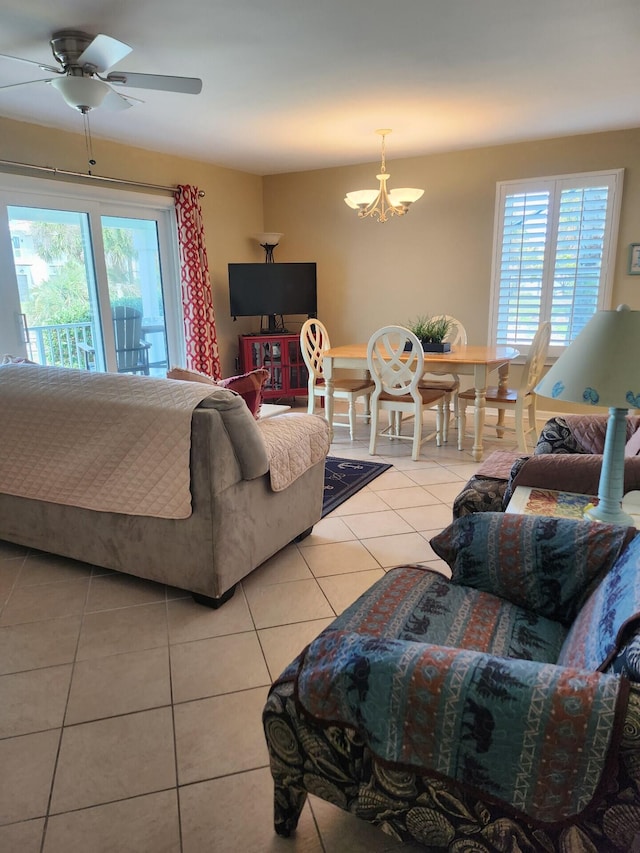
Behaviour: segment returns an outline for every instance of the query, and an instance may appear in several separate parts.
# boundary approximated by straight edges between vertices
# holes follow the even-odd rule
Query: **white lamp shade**
[[[278,245],[280,240],[284,235],[283,233],[271,232],[266,232],[264,233],[257,233],[253,235],[254,239],[258,241],[259,244],[265,244],[274,246]]]
[[[415,188],[397,188],[389,191],[389,196],[394,206],[411,204],[420,199],[424,195],[424,190]]]
[[[374,202],[378,195],[379,190],[375,189],[370,189],[366,190],[362,190],[349,192],[346,194],[345,201],[350,207],[356,209],[363,205],[367,206],[373,202]]]
[[[615,310],[597,312],[534,389],[537,394],[555,399],[621,409],[640,408],[640,311],[632,311],[624,305]]]
[[[76,76],[62,76],[51,81],[51,85],[59,91],[67,104],[75,109],[88,110],[99,107],[108,93],[112,91],[106,83],[96,78]]]

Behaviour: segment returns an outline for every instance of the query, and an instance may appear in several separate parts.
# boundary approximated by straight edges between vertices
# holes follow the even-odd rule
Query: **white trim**
[[[538,184],[553,183],[561,181],[568,181],[572,183],[576,181],[583,183],[587,185],[589,179],[593,178],[593,185],[597,185],[601,177],[609,177],[613,175],[620,175],[624,173],[624,168],[611,169],[572,173],[518,179],[514,179],[498,182],[498,186],[511,186],[526,185],[530,187],[534,187]]]

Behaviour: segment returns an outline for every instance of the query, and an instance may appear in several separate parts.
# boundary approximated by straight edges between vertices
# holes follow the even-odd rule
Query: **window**
[[[558,356],[577,335],[595,312],[610,307],[611,291],[622,189],[623,170],[519,181],[501,182],[497,187],[491,301],[491,343],[516,346],[524,355],[540,323],[549,319],[553,325],[549,354]]]
[[[41,364],[164,376],[170,362],[180,362],[183,348],[177,263],[175,218],[172,199],[116,190],[87,187],[5,175],[0,177],[0,217],[7,223],[9,240],[0,239],[0,299],[3,309],[0,324],[0,352],[22,354]]]

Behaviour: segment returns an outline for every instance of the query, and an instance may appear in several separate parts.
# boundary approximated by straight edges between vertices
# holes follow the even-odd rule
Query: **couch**
[[[527,486],[593,495],[597,496],[608,416],[586,414],[558,416],[549,419],[542,429],[531,457],[514,451],[497,451],[490,455],[456,497],[453,506],[454,519],[473,512],[505,510],[516,486]],[[626,420],[626,437],[624,483],[624,493],[640,489],[640,416],[628,416]]]
[[[640,537],[633,528],[554,518],[478,512],[459,519],[431,540],[431,546],[450,566],[451,578],[417,565],[391,569],[304,649],[273,684],[262,715],[274,786],[275,831],[284,837],[292,833],[309,792],[377,826],[397,839],[423,844],[427,850],[478,853],[578,853],[638,850],[640,824]]]
[[[216,607],[231,596],[237,582],[291,541],[306,534],[321,517],[325,458],[329,446],[328,427],[322,417],[291,413],[261,421],[254,419],[241,396],[233,391],[197,383],[122,374],[104,374],[10,363],[0,370],[0,539],[189,590],[201,602]]]

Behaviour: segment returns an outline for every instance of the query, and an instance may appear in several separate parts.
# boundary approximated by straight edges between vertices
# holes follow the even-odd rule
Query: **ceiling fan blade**
[[[129,54],[133,50],[130,46],[113,38],[103,34],[98,34],[89,45],[78,57],[77,64],[81,66],[89,64],[95,67],[98,72],[104,72]]]
[[[28,85],[35,83],[48,83],[58,78],[42,78],[34,80],[26,81],[18,83],[0,86],[0,90],[5,89]]]
[[[124,71],[109,73],[105,79],[108,83],[135,87],[140,88],[191,94],[199,94],[202,89],[202,80],[198,78],[182,77],[137,73],[131,73]]]
[[[111,89],[102,102],[101,107],[111,111],[119,111],[130,108],[133,106],[132,100],[139,101],[136,99],[130,99]]]
[[[46,71],[58,74],[64,74],[65,72],[55,67],[50,66],[40,62],[34,61],[19,57],[4,54],[0,54],[0,59],[9,59],[28,64],[34,65],[43,70]]]

